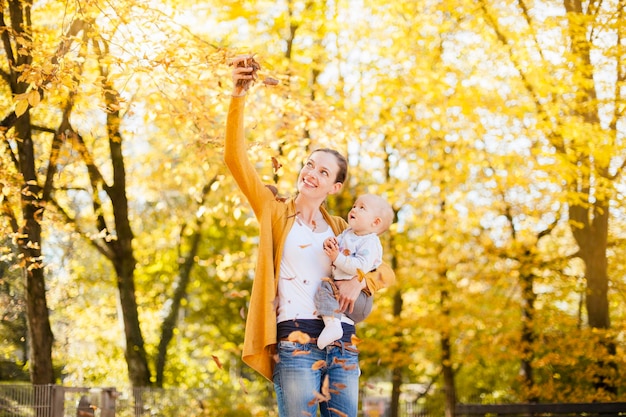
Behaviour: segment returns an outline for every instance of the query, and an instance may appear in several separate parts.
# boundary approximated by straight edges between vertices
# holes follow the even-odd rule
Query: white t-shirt
[[[331,271],[331,264],[330,260],[323,250],[323,243],[326,238],[334,236],[332,229],[328,226],[326,232],[316,233],[296,219],[286,239],[280,266],[280,276],[278,288],[277,322],[298,319],[318,319],[314,300],[315,294],[321,283],[323,277],[330,277]]]

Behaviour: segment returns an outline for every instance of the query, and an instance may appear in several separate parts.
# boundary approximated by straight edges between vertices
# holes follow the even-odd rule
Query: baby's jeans
[[[315,296],[316,309],[319,316],[333,316],[337,318],[341,318],[342,314],[339,310],[339,304],[336,298],[338,290],[333,282],[323,281]],[[354,308],[352,313],[345,312],[348,317],[356,323],[363,321],[370,314],[373,307],[373,297],[368,295],[362,291],[355,301]]]

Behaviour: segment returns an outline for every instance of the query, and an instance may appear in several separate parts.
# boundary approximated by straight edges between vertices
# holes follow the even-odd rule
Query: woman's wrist
[[[243,87],[245,86],[239,85],[242,83],[236,82],[235,82],[233,87],[232,94],[233,97],[240,97],[245,96],[247,92],[247,88]]]
[[[364,277],[363,279],[360,279],[359,281],[361,288],[361,290],[365,289],[367,286],[367,281]]]

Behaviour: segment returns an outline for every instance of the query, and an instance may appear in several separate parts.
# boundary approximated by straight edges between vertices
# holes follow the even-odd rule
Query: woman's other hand
[[[349,280],[345,280],[335,281],[335,283],[338,287],[340,293],[338,303],[339,301],[339,311],[345,312],[352,313],[354,308],[354,304],[360,293],[362,289],[366,287],[366,283],[365,280],[359,281],[358,277],[355,277]]]

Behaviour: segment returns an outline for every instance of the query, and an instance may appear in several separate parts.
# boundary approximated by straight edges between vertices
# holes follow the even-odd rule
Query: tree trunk
[[[107,116],[106,124],[113,178],[112,185],[107,184],[81,136],[71,127],[70,118],[73,105],[71,96],[64,111],[60,130],[63,136],[72,136],[72,143],[84,161],[91,186],[93,210],[95,214],[95,229],[105,235],[97,238],[87,237],[96,249],[110,260],[115,270],[124,327],[125,343],[125,353],[130,381],[133,387],[145,387],[150,385],[151,378],[142,334],[140,326],[134,283],[135,261],[133,247],[133,235],[130,224],[128,202],[126,191],[126,176],[120,129],[120,105],[117,92],[108,80],[109,69],[107,60],[108,47],[105,41],[85,36],[84,41],[90,41],[96,51],[96,56],[103,58],[99,64]],[[114,227],[104,218],[108,210],[103,209],[102,196],[104,191],[110,200]],[[74,38],[79,31],[90,29],[81,21],[77,21],[72,26],[70,33]],[[68,221],[75,221],[68,214],[64,213]]]
[[[604,166],[593,158],[586,149],[573,149],[577,152],[578,182],[572,183],[572,190],[589,204],[570,203],[570,219],[575,223],[571,225],[573,233],[580,250],[579,255],[586,265],[587,293],[586,302],[589,324],[592,328],[605,329],[610,328],[608,299],[607,246],[609,210],[607,196],[612,188],[602,173],[608,172],[608,166]],[[576,59],[575,64],[581,80],[587,80],[589,83],[581,83],[581,98],[586,103],[577,110],[578,115],[588,124],[594,126],[600,126],[598,105],[591,105],[587,103],[597,103],[597,96],[594,88],[593,67],[591,63],[591,43],[587,38],[588,28],[579,24],[580,16],[584,15],[583,4],[580,0],[566,0],[563,4],[570,17],[569,32],[573,52]],[[591,186],[591,175],[596,176],[594,188],[596,196]],[[588,138],[591,142],[595,138]]]
[[[391,378],[392,386],[390,402],[390,417],[398,417],[401,415],[400,410],[400,397],[403,380],[403,375],[404,371],[402,365],[398,365],[397,361],[393,361],[394,364],[391,370]],[[396,322],[401,317],[403,306],[402,288],[395,290],[393,297],[393,309],[392,314]],[[402,332],[399,328],[394,334],[394,340],[391,344],[391,355],[402,354],[405,348]],[[396,272],[398,268],[398,257],[395,249],[393,233],[389,233],[389,246],[391,253],[391,268]],[[397,221],[397,211],[394,209],[394,222]],[[399,281],[398,276],[395,281]]]
[[[124,325],[124,330],[126,341],[125,355],[131,383],[133,387],[144,387],[150,385],[150,372],[138,315],[138,308],[135,295],[134,272],[136,263],[132,247],[133,235],[130,225],[126,189],[126,179],[125,168],[122,150],[122,138],[119,130],[120,124],[119,105],[115,91],[112,86],[104,85],[104,92],[108,111],[107,118],[107,124],[111,161],[113,168],[113,184],[107,190],[113,209],[116,235],[116,239],[111,240],[114,256],[113,262],[117,275],[117,280]],[[106,79],[106,71],[102,72]]]
[[[167,356],[168,347],[173,337],[180,311],[181,302],[186,296],[192,269],[195,264],[195,258],[199,248],[202,235],[201,231],[204,219],[204,215],[196,218],[194,230],[191,237],[191,245],[189,251],[185,256],[185,262],[179,267],[178,281],[173,295],[171,299],[171,306],[162,324],[161,331],[161,337],[158,348],[156,364],[156,386],[160,388],[163,386],[164,373]],[[212,185],[218,180],[216,175],[203,188],[202,200],[201,205],[206,204],[206,198],[210,191]],[[181,231],[180,236],[186,235]],[[186,226],[183,226],[183,232]],[[179,243],[182,247],[182,242]]]
[[[20,169],[24,182],[21,194],[22,216],[22,222],[18,232],[18,245],[26,291],[27,316],[29,335],[29,365],[32,384],[49,384],[54,383],[54,375],[51,356],[53,339],[48,312],[42,254],[41,249],[41,226],[40,222],[43,216],[44,206],[40,198],[41,190],[37,183],[35,168],[34,148],[30,130],[30,122],[29,113],[27,112],[18,118],[15,127],[18,145]]]
[[[520,278],[522,301],[522,309],[521,348],[521,367],[522,381],[525,391],[523,394],[527,402],[537,402],[537,395],[533,392],[534,384],[534,379],[532,362],[534,355],[534,345],[535,339],[534,330],[535,302],[536,296],[534,292],[534,276],[529,269],[533,265],[522,265]]]
[[[589,324],[592,328],[603,329],[610,329],[610,321],[608,297],[608,287],[607,252],[609,205],[596,203],[593,212],[593,218],[591,226],[582,230],[585,241],[590,243],[581,255],[586,267],[587,292],[586,297],[586,306]],[[580,240],[581,234],[578,234]]]
[[[399,365],[394,365],[391,371],[392,375],[392,385],[390,411],[390,417],[400,417],[400,398],[403,375],[403,368]],[[397,290],[394,295],[393,314],[394,318],[399,318],[401,314],[403,306],[402,290]],[[398,331],[395,335],[396,342],[392,344],[392,349],[391,354],[402,353],[403,346],[402,339],[402,332]]]
[[[608,275],[607,250],[609,215],[608,204],[598,201],[589,209],[579,206],[573,206],[570,210],[570,216],[577,224],[572,226],[574,236],[580,249],[579,254],[585,265],[586,290],[585,301],[589,326],[594,329],[603,330],[611,329],[608,298]],[[612,357],[616,352],[615,342],[609,337],[600,332],[598,343],[606,353],[606,359],[598,359],[595,365],[594,375],[596,389],[615,395],[619,392],[614,382],[609,375],[618,368]]]
[[[126,341],[125,356],[129,373],[129,378],[133,387],[145,387],[150,385],[150,373],[147,363],[147,356],[139,323],[137,303],[136,302],[134,280],[134,259],[127,259],[123,259],[118,263],[114,265],[117,273],[119,295],[123,318],[125,339]]]
[[[51,356],[53,339],[48,312],[41,245],[41,223],[45,207],[40,186],[37,179],[35,148],[32,136],[30,114],[28,110],[18,117],[14,114],[6,118],[7,130],[13,126],[17,151],[17,170],[21,174],[23,181],[20,197],[22,212],[22,219],[17,230],[19,258],[25,284],[27,317],[29,340],[29,362],[31,382],[35,384],[47,384],[55,382]],[[11,93],[15,95],[26,93],[29,84],[19,81],[22,69],[27,69],[32,61],[31,46],[24,40],[29,40],[31,36],[30,3],[14,0],[8,2],[11,28],[5,27],[4,8],[0,9],[0,31],[7,58]]]
[[[442,371],[444,382],[445,403],[444,406],[445,417],[455,417],[456,399],[455,379],[454,370],[452,364],[452,352],[450,340],[450,319],[449,294],[447,290],[441,290],[440,307],[446,324],[445,327],[441,332],[440,338]],[[444,272],[440,278],[445,281],[446,277]]]

